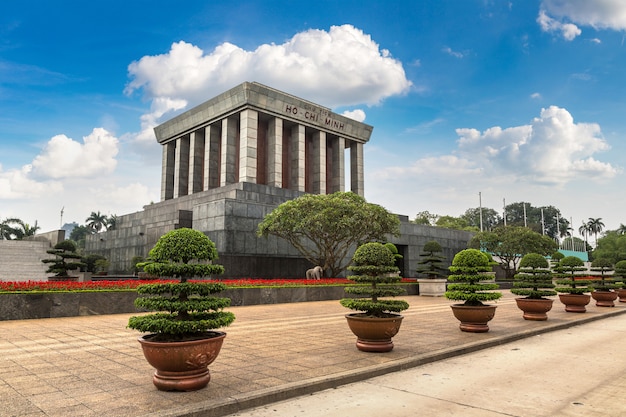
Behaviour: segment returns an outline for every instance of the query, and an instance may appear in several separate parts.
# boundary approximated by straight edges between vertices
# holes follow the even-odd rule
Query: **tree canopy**
[[[595,249],[592,253],[593,258],[596,259],[603,258],[611,260],[613,264],[626,259],[626,235],[620,234],[619,229],[616,231],[608,231],[603,238],[599,238]]]
[[[281,204],[264,218],[257,230],[258,236],[267,237],[271,235],[284,239],[293,245],[304,257],[315,265],[320,265],[333,276],[338,276],[350,263],[349,252],[361,244],[372,241],[385,241],[388,234],[399,235],[399,218],[379,205],[368,203],[363,198],[352,192],[336,192],[332,194],[323,195],[307,194]]]
[[[537,253],[541,255],[546,256],[553,253],[558,247],[555,241],[549,237],[520,226],[505,226],[497,228],[490,232],[485,232],[477,233],[471,240],[469,244],[469,248],[483,249],[499,257],[502,267],[505,271],[508,278],[513,278],[521,257],[529,253]]]

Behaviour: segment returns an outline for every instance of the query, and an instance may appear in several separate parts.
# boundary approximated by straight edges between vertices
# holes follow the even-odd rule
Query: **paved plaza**
[[[446,299],[415,296],[402,297],[410,303],[392,352],[379,354],[359,352],[354,346],[355,338],[347,327],[344,316],[348,311],[335,301],[232,307],[237,319],[227,330],[228,335],[218,359],[210,367],[212,379],[207,388],[196,392],[160,392],[151,384],[153,370],[143,357],[137,338],[140,333],[125,328],[129,314],[0,322],[0,416],[36,417],[40,416],[224,416],[245,409],[366,379],[539,334],[619,314],[626,322],[626,304],[618,302],[615,308],[598,308],[592,301],[586,314],[565,313],[563,304],[556,300],[547,322],[524,321],[511,293],[503,290],[504,297],[497,302],[498,308],[489,333],[473,334],[461,332]]]

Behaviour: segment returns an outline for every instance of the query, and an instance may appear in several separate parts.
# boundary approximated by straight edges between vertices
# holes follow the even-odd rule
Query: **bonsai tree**
[[[427,278],[434,279],[447,275],[446,270],[442,265],[445,258],[437,254],[442,252],[443,250],[441,246],[438,242],[433,240],[426,243],[423,248],[423,252],[419,255],[423,257],[418,263],[417,273],[423,275]]]
[[[453,283],[448,285],[448,290],[445,294],[445,297],[452,300],[464,301],[464,305],[469,306],[482,306],[484,301],[489,301],[496,300],[502,297],[502,293],[492,291],[499,288],[499,285],[494,283],[482,283],[478,282],[484,277],[479,272],[489,272],[492,268],[488,256],[479,250],[475,249],[465,249],[456,254],[449,269],[452,273],[447,279]]]
[[[604,258],[600,258],[594,260],[591,265],[591,271],[595,273],[593,278],[597,278],[592,283],[592,286],[595,291],[609,291],[616,288],[615,282],[616,280],[611,276],[607,277],[607,273],[614,271],[613,264],[609,259]],[[599,283],[597,279],[599,277]]]
[[[554,269],[554,275],[557,279],[556,282],[559,286],[554,289],[559,293],[574,294],[583,294],[590,291],[589,285],[591,281],[582,279],[578,279],[575,277],[580,276],[580,272],[585,271],[584,263],[580,258],[573,256],[567,256],[560,260],[558,264]]]
[[[361,311],[365,316],[378,317],[388,317],[391,312],[400,312],[409,308],[407,301],[397,300],[381,299],[381,297],[397,296],[404,293],[405,289],[392,285],[402,280],[399,275],[389,275],[398,271],[393,253],[381,243],[370,242],[358,247],[352,258],[353,264],[347,268],[356,275],[349,275],[348,279],[358,283],[368,285],[346,287],[345,292],[351,294],[364,295],[370,298],[345,298],[340,301],[341,305],[352,310]]]
[[[548,262],[544,256],[536,253],[531,253],[524,256],[520,262],[518,274],[515,275],[515,279],[511,293],[524,296],[529,299],[543,299],[544,297],[557,295],[557,293],[554,289],[555,286],[552,281],[552,275],[550,271]]]
[[[615,276],[618,276],[620,281],[620,288],[626,289],[626,260],[621,260],[615,264]]]
[[[551,269],[555,269],[558,265],[558,264],[565,256],[564,254],[558,251],[556,251],[551,255],[550,264]]]
[[[42,262],[50,265],[45,273],[54,273],[56,277],[69,277],[68,271],[78,269],[87,265],[80,261],[81,255],[77,253],[77,246],[72,240],[65,240],[57,243],[53,248],[46,251],[47,253],[56,256],[52,259],[43,259]]]
[[[137,289],[138,294],[149,296],[137,298],[135,302],[136,307],[161,312],[148,315],[131,317],[128,323],[129,328],[154,334],[150,341],[179,341],[197,338],[201,336],[210,336],[209,330],[227,326],[236,319],[232,313],[222,311],[230,305],[230,299],[210,296],[226,289],[226,285],[219,283],[206,283],[188,282],[189,278],[220,274],[224,272],[223,266],[212,263],[219,257],[214,243],[203,233],[192,229],[182,228],[165,233],[149,252],[149,260],[141,265],[147,273],[163,277],[178,277],[180,282],[141,285]]]

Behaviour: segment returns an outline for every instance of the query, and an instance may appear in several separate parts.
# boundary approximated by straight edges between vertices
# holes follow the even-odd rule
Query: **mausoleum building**
[[[117,217],[116,229],[87,237],[86,252],[103,254],[111,263],[111,271],[119,273],[132,270],[132,257],[145,256],[162,234],[179,227],[189,227],[205,232],[215,243],[228,277],[301,277],[311,265],[287,242],[274,237],[260,238],[256,236],[257,226],[267,214],[280,204],[306,193],[327,194],[339,191],[351,191],[364,197],[364,176],[363,147],[369,140],[373,130],[371,126],[335,113],[325,107],[254,82],[246,82],[154,128],[158,143],[162,145],[161,202],[146,205],[143,211]],[[402,267],[405,276],[413,276],[419,252],[426,241],[436,239],[445,247],[448,257],[466,247],[470,233],[410,224],[405,216],[401,216],[402,237],[393,240],[405,257]]]

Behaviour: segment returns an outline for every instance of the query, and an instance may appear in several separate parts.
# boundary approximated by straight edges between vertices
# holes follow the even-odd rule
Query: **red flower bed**
[[[27,282],[0,282],[0,292],[23,292],[62,291],[66,292],[89,291],[124,291],[135,290],[139,285],[146,284],[153,284],[157,282],[179,282],[176,280],[126,280],[108,281],[105,280],[101,281],[75,282],[25,281]],[[318,280],[292,279],[268,279],[241,278],[237,279],[199,280],[193,282],[218,282],[234,288],[249,287],[278,287],[311,286],[346,285],[353,284],[353,282],[343,278],[325,278]],[[403,282],[413,282],[415,280],[403,279]]]

